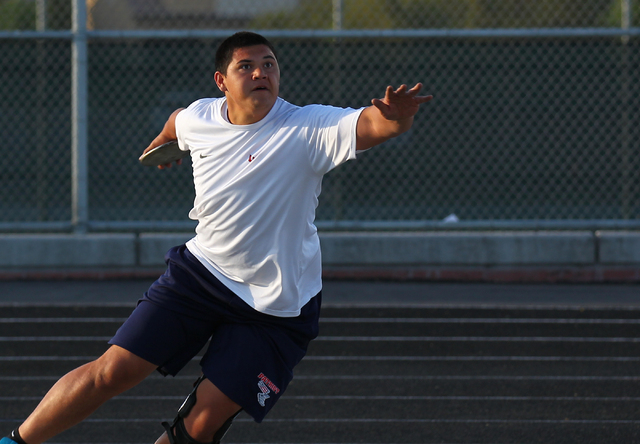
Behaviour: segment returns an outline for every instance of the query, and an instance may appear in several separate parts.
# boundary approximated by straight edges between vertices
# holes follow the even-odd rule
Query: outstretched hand
[[[372,106],[365,108],[359,118],[356,130],[356,151],[365,150],[408,131],[412,126],[414,118],[421,105],[431,100],[434,96],[417,96],[422,88],[422,83],[418,83],[409,90],[405,84],[394,90],[392,86],[387,87],[384,98],[371,100]]]
[[[424,96],[417,96],[423,85],[418,83],[409,90],[404,84],[394,91],[393,86],[388,86],[385,93],[385,97],[381,99],[376,98],[372,100],[372,105],[378,109],[385,119],[397,121],[412,117],[418,112],[420,105],[429,101],[434,97],[432,95]]]

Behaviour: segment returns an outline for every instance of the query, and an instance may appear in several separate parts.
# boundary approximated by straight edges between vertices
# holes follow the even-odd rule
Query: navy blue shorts
[[[302,359],[306,353],[309,342],[317,336],[321,297],[320,293],[303,307],[299,316],[283,318],[257,312],[233,293],[218,280],[183,245],[171,249],[165,256],[167,271],[149,288],[129,318],[108,343],[119,346],[156,365],[161,373],[175,375],[211,340],[200,362],[203,372],[212,383],[253,417],[256,422],[261,422],[282,394],[293,377],[293,369]]]

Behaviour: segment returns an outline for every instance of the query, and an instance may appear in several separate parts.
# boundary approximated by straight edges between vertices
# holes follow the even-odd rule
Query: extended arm
[[[357,124],[356,150],[360,151],[370,148],[407,131],[411,128],[415,114],[418,112],[420,105],[431,100],[433,96],[417,96],[423,85],[419,83],[409,90],[405,84],[395,90],[388,85],[383,99],[373,99],[371,105],[362,112]]]
[[[168,119],[160,133],[143,152],[143,154],[154,148],[163,144],[177,139],[176,131],[175,126],[175,122],[177,115],[185,108],[179,108],[172,113]],[[171,164],[164,165],[159,165],[158,168],[162,169],[171,167]],[[177,160],[176,164],[181,164],[181,160]]]

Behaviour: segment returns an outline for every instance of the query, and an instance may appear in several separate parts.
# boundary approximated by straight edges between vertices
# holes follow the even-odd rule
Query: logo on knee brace
[[[270,398],[269,394],[273,391],[277,395],[281,390],[274,384],[261,372],[258,376],[259,380],[258,383],[258,387],[260,391],[257,395],[258,403],[264,408],[266,400]]]

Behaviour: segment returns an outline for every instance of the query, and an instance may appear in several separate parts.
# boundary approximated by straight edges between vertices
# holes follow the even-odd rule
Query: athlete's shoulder
[[[220,111],[224,98],[201,98],[192,103],[178,114],[178,119],[183,122],[193,122],[191,123],[199,122],[199,124],[203,122],[208,122],[210,123],[219,120]]]
[[[301,107],[291,103],[280,97],[278,97],[273,107],[276,115],[289,115],[297,111]]]
[[[187,110],[199,111],[213,109],[225,99],[223,98],[202,98],[193,102],[188,106]]]
[[[307,105],[302,106],[296,111],[300,114],[305,114],[322,113],[322,112],[332,108],[332,107],[326,105],[316,104],[309,104]]]
[[[316,104],[310,104],[300,107],[296,110],[294,114],[299,121],[303,121],[313,125],[326,126],[324,125],[332,126],[341,120],[358,111],[358,109],[338,107],[330,105]]]
[[[321,116],[324,115],[339,114],[347,112],[347,113],[354,110],[351,108],[344,108],[331,105],[317,104],[311,104],[300,107],[298,111],[300,114],[311,115],[317,115]]]
[[[283,113],[285,113],[292,118],[305,121],[310,119],[319,118],[336,112],[343,111],[344,109],[328,105],[316,104],[310,104],[301,106],[297,105],[293,105],[283,100]]]

